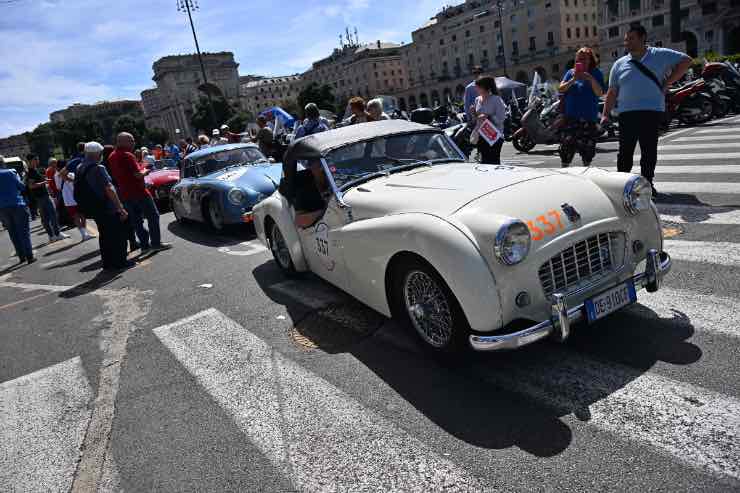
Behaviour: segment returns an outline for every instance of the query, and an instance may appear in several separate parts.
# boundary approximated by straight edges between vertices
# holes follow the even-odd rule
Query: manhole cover
[[[683,233],[683,231],[680,226],[671,224],[664,224],[662,227],[663,235],[664,239],[667,239],[675,237]]]
[[[333,304],[311,313],[304,318],[293,328],[289,332],[290,339],[301,348],[308,349],[319,349],[329,352],[338,352],[356,343],[375,332],[386,321],[383,316],[358,302],[350,302],[341,304]]]

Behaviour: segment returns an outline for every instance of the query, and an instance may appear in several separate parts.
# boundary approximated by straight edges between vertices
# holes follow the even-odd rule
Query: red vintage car
[[[160,207],[164,206],[169,207],[170,190],[180,179],[180,171],[175,161],[170,159],[164,159],[155,162],[152,170],[145,178],[145,184],[150,193]]]

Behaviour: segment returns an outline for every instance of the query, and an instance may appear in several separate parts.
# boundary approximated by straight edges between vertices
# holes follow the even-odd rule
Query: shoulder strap
[[[655,84],[659,89],[662,93],[664,87],[653,72],[643,64],[639,61],[632,58],[629,62],[637,68],[646,76],[655,83]]]

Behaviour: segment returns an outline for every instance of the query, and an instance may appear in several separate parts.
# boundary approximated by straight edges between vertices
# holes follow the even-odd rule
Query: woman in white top
[[[82,241],[85,241],[94,238],[86,228],[86,219],[78,210],[76,201],[74,199],[74,173],[66,171],[66,162],[59,161],[57,171],[54,176],[55,183],[59,191],[60,189],[61,201],[72,218],[80,233]]]
[[[478,120],[478,126],[488,119],[499,132],[503,131],[506,114],[506,107],[501,97],[499,96],[494,77],[484,76],[477,79],[475,83],[476,88],[479,94],[475,101],[475,113]],[[482,136],[478,138],[477,148],[481,156],[481,162],[487,164],[500,164],[500,155],[502,146],[504,141],[503,136],[496,142],[492,146],[488,144]]]

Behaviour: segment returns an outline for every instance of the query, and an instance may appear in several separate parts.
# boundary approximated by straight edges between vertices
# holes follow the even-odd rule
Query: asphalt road
[[[580,328],[563,346],[548,341],[511,353],[475,355],[458,367],[441,366],[420,351],[413,336],[314,277],[288,282],[248,229],[235,229],[216,236],[200,225],[177,225],[170,213],[161,216],[164,237],[175,249],[142,259],[137,267],[115,276],[100,275],[96,241],[81,243],[75,230],[71,239],[48,246],[37,222],[33,234],[39,262],[17,268],[6,234],[0,235],[0,491],[538,491],[542,490],[635,491],[738,491],[740,484],[740,173],[740,116],[696,128],[675,130],[663,138],[656,185],[674,268],[660,293],[639,295],[639,303],[593,326]],[[560,166],[554,148],[542,148],[523,156],[505,145],[504,160],[541,167]],[[615,167],[616,143],[604,143],[593,165]]]

